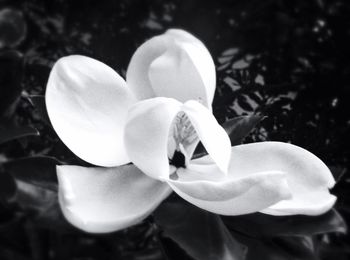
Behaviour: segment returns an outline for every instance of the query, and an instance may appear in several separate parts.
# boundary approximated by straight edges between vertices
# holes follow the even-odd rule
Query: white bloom
[[[267,214],[278,215],[303,214],[310,215],[322,214],[333,206],[336,198],[327,191],[335,184],[332,174],[320,159],[302,148],[289,144],[277,142],[265,142],[231,147],[228,136],[211,113],[211,105],[215,90],[215,67],[209,52],[201,42],[190,34],[181,30],[169,30],[165,34],[152,38],[138,48],[131,61],[127,71],[126,82],[110,67],[91,58],[75,55],[62,58],[54,65],[47,84],[46,97],[47,109],[52,125],[63,142],[78,156],[88,162],[102,167],[88,168],[77,166],[57,166],[60,204],[65,217],[74,225],[88,232],[108,232],[122,229],[139,222],[148,215],[173,191],[192,204],[212,212],[225,215],[236,215],[260,211]],[[201,158],[192,160],[193,152],[200,139],[209,154]]]

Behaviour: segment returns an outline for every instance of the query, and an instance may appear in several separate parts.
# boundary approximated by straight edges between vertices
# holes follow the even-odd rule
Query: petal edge
[[[145,175],[133,165],[127,165],[114,168],[88,168],[77,166],[57,166],[57,173],[59,181],[59,200],[62,211],[67,220],[75,226],[87,232],[98,233],[102,233],[116,231],[131,226],[140,222],[146,217],[171,193],[171,189],[165,184],[152,179]]]
[[[125,81],[112,69],[103,63],[88,57],[77,55],[73,55],[59,59],[52,68],[47,85],[45,97],[48,114],[51,122],[60,139],[67,145],[70,150],[82,159],[93,164],[101,166],[115,166],[124,164],[129,162],[124,146],[123,136],[124,126],[128,107],[136,101],[136,99],[127,87]]]

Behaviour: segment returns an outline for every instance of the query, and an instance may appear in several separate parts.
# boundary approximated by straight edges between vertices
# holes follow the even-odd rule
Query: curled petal
[[[61,140],[78,156],[84,160],[93,164],[103,166],[114,166],[124,164],[129,162],[124,146],[123,136],[128,107],[136,101],[135,98],[127,87],[125,81],[112,69],[106,65],[96,60],[87,57],[76,55],[60,58],[55,64],[50,74],[46,91],[46,104],[49,117],[54,128]]]
[[[200,100],[210,109],[214,94],[216,85],[215,66],[210,54],[202,42],[190,34],[182,30],[176,29],[171,29],[164,34],[152,38],[139,47],[132,58],[127,71],[127,82],[139,99],[151,98],[156,96],[171,97],[183,102],[191,99]]]
[[[211,112],[198,102],[191,100],[185,103],[181,109],[188,117],[197,133],[199,138],[203,144],[209,154],[214,161],[222,172],[226,174],[229,165],[231,152],[231,145],[230,140],[227,134],[224,129],[220,126]]]
[[[67,220],[75,226],[87,232],[102,233],[116,231],[138,223],[150,214],[159,204],[164,199],[170,194],[171,190],[167,185],[149,178],[145,175],[133,165],[126,165],[114,168],[88,168],[77,166],[57,166],[57,173],[59,181],[59,200],[61,208]]]
[[[159,179],[168,178],[169,174],[168,143],[170,127],[174,118],[179,111],[182,104],[174,99],[159,97],[146,100],[137,103],[131,107],[128,115],[128,119],[125,130],[125,143],[128,154],[129,157],[134,164],[146,174],[153,178]]]
[[[308,195],[302,194],[298,195],[293,195],[293,199],[278,202],[278,203],[267,208],[261,211],[263,213],[277,216],[290,215],[300,214],[309,215],[318,215],[322,214],[326,212],[332,208],[336,201],[336,197],[329,193],[328,189],[318,189],[315,191],[311,191],[306,194]]]
[[[152,87],[148,74],[150,65],[156,58],[166,51],[167,47],[173,40],[169,37],[164,35],[160,35],[152,38],[144,43],[137,49],[132,58],[127,69],[126,79],[128,86],[132,89],[134,94],[139,100],[152,98],[156,96],[155,92]]]
[[[336,197],[330,194],[328,189],[332,187],[335,183],[333,176],[325,164],[316,156],[302,148],[291,144],[278,142],[263,142],[261,143],[256,143],[236,146],[232,148],[232,154],[231,169],[241,174],[253,171],[268,171],[275,170],[285,172],[287,176],[288,185],[292,193],[292,198],[273,205],[261,212],[274,215],[288,215],[295,214],[316,215],[324,213],[334,205]]]
[[[237,215],[255,212],[263,209],[283,199],[289,198],[290,194],[285,175],[285,173],[276,171],[262,172],[251,172],[241,176],[236,176],[235,171],[229,171],[227,176],[222,175],[220,171],[214,163],[207,163],[211,160],[209,156],[205,156],[199,160],[194,160],[188,169],[180,169],[177,171],[178,179],[169,179],[168,183],[176,193],[186,200],[195,205],[206,210],[219,214],[226,215]]]

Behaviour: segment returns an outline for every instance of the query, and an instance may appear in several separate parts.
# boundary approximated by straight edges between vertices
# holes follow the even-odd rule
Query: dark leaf
[[[45,100],[45,97],[41,95],[32,95],[28,97],[30,101],[37,110],[41,119],[47,124],[51,126],[50,120],[47,112]]]
[[[192,160],[193,159],[194,159],[202,157],[208,154],[205,148],[202,143],[203,142],[199,142],[193,154]]]
[[[262,101],[261,97],[259,95],[258,96],[256,92],[251,92],[253,93],[249,93],[247,94],[251,100],[252,100],[258,104],[260,104]]]
[[[10,199],[15,195],[16,191],[16,185],[14,180],[12,176],[11,176],[6,172],[0,172],[0,200],[2,199],[6,200]]]
[[[31,258],[30,257],[23,254],[14,249],[10,249],[5,247],[1,247],[0,250],[0,259],[5,260],[14,260],[12,259],[19,260],[31,260]]]
[[[17,180],[17,192],[16,201],[20,206],[29,216],[34,224],[39,227],[55,231],[56,232],[71,232],[75,230],[64,218],[59,206],[57,192],[53,191],[19,180]]]
[[[334,208],[328,212],[319,216],[303,216],[299,215],[293,216],[274,216],[258,213],[241,216],[231,217],[224,217],[223,220],[230,230],[235,230],[250,236],[259,237],[293,236],[303,236],[319,234],[331,232],[338,232],[345,233],[347,229],[345,222],[338,212]]]
[[[233,236],[239,240],[242,244],[246,245],[248,249],[247,251],[246,260],[297,260],[317,260],[319,259],[314,249],[314,245],[313,241],[311,237],[285,237],[265,239],[258,239],[250,237],[237,233],[233,233]]]
[[[16,139],[17,139],[28,136],[38,136],[39,134],[38,130],[30,126],[22,126],[8,125],[0,124],[0,144],[9,141]]]
[[[27,211],[35,212],[36,215],[40,214],[47,210],[48,207],[57,201],[57,192],[42,188],[37,186],[20,180],[16,180],[17,188],[16,200],[23,209]]]
[[[163,255],[166,260],[174,260],[178,259],[185,260],[192,260],[195,259],[188,255],[186,251],[180,247],[178,243],[177,243],[173,240],[167,237],[159,235],[158,240],[159,238],[160,245]]]
[[[0,119],[3,117],[10,118],[14,112],[16,107],[17,102],[20,96],[22,89],[21,83],[23,75],[23,55],[16,51],[5,51],[0,53],[0,114]]]
[[[19,215],[14,215],[6,221],[1,221],[0,226],[0,244],[1,244],[0,248],[3,248],[7,250],[12,251],[19,253],[29,253],[28,241],[24,227],[24,220],[23,216]],[[11,259],[18,259],[15,257]],[[0,259],[4,259],[1,256]]]
[[[232,237],[219,216],[200,209],[189,204],[183,201],[166,201],[154,213],[156,223],[159,225],[165,237],[169,238],[175,242],[190,256],[198,260],[240,259],[244,259],[245,251],[244,247],[235,240]]]
[[[250,112],[254,110],[251,104],[248,99],[244,96],[239,96],[237,100],[240,107],[246,112]]]
[[[6,47],[14,47],[17,45],[25,38],[27,29],[26,24],[21,11],[13,9],[7,8],[3,8],[5,9],[0,10],[0,49]]]
[[[332,174],[335,179],[337,183],[345,176],[346,176],[346,173],[348,169],[345,167],[329,166],[330,171],[331,169]]]
[[[63,215],[58,202],[57,198],[44,208],[43,206],[44,210],[39,211],[39,214],[34,217],[33,220],[36,226],[47,229],[52,230],[55,232],[67,232],[71,233],[76,232],[81,232],[74,227],[69,223],[67,221]],[[55,223],[54,225],[51,223]]]
[[[56,165],[62,164],[55,159],[51,157],[28,157],[10,161],[5,163],[3,167],[9,173],[15,178],[24,182],[32,184],[40,187],[46,189],[57,191],[57,186]]]
[[[231,119],[227,121],[222,125],[223,127],[226,131],[229,136],[231,141],[231,145],[233,146],[241,144],[246,136],[252,131],[259,122],[265,118],[264,116],[254,115],[250,116],[242,116]]]

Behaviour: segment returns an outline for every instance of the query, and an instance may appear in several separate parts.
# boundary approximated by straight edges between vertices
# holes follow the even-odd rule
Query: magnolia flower
[[[119,230],[137,223],[146,217],[173,191],[186,200],[198,207],[221,215],[235,215],[259,212],[274,215],[285,215],[298,214],[315,215],[324,213],[332,207],[336,199],[328,190],[335,184],[332,175],[323,162],[310,152],[291,144],[276,142],[264,142],[231,147],[229,138],[211,113],[211,104],[214,96],[216,79],[213,60],[203,43],[187,32],[180,30],[168,30],[165,34],[152,38],[139,47],[129,63],[125,81],[112,69],[103,63],[87,57],[75,55],[62,58],[56,62],[49,77],[46,93],[47,110],[52,124],[59,137],[77,156],[90,163],[101,167],[57,166],[59,185],[59,202],[65,217],[76,227],[89,232],[107,232]],[[192,159],[193,152],[200,140],[209,154],[199,159]]]

